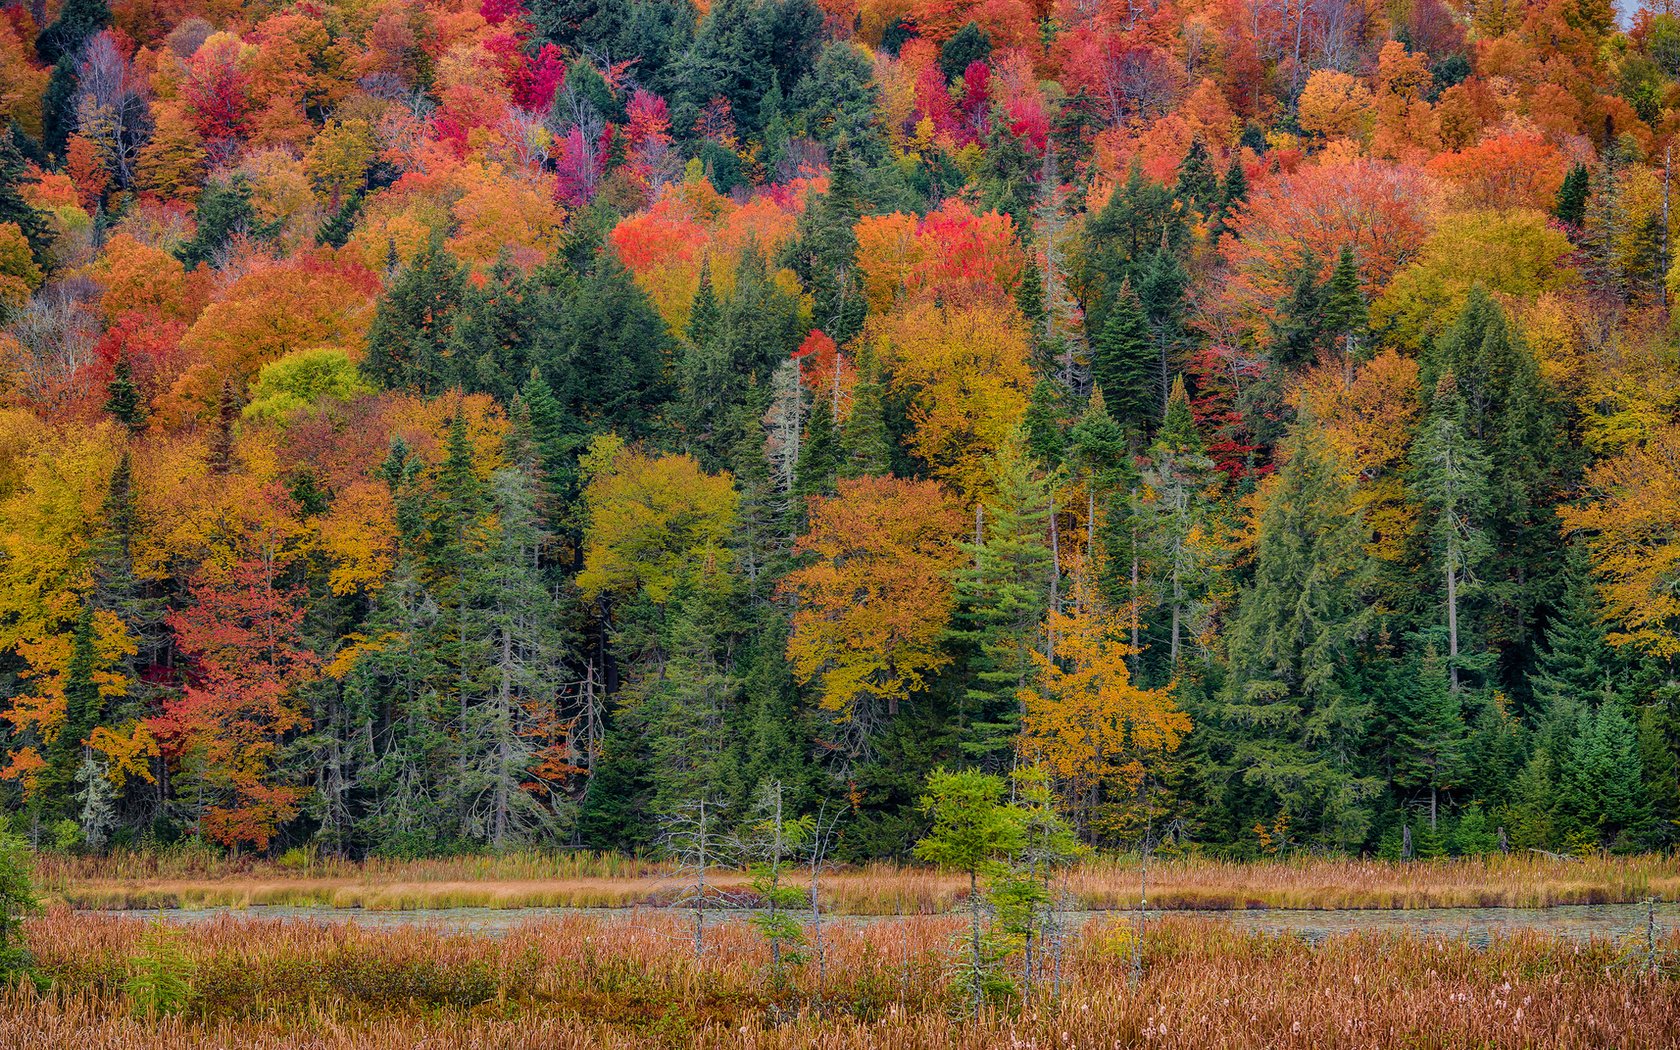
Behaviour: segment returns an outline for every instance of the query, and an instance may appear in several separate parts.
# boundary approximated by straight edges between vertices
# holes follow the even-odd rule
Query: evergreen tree
[[[1323,328],[1327,337],[1348,359],[1361,360],[1368,355],[1364,345],[1369,319],[1353,247],[1345,244],[1341,250],[1331,277],[1324,291],[1323,312]]]
[[[1150,256],[1137,286],[1139,299],[1144,308],[1156,354],[1154,413],[1157,420],[1165,411],[1172,379],[1180,370],[1179,355],[1183,348],[1185,298],[1188,276],[1175,252],[1169,249],[1164,235],[1162,247]]]
[[[42,99],[42,146],[52,156],[63,156],[70,135],[76,130],[76,107],[79,90],[78,63],[74,53],[66,53],[54,62]]]
[[[1057,379],[1041,376],[1034,384],[1023,423],[1027,435],[1028,451],[1046,470],[1053,471],[1060,465],[1067,447],[1069,409],[1067,387]]]
[[[43,63],[55,63],[67,56],[75,56],[88,39],[111,25],[111,13],[105,0],[67,0],[60,9],[57,18],[38,35],[35,44],[37,54]]]
[[[482,557],[469,564],[473,574],[463,582],[470,594],[468,631],[477,639],[481,660],[471,671],[474,700],[461,715],[460,744],[466,754],[463,777],[452,782],[464,817],[463,836],[498,850],[544,838],[563,827],[565,816],[526,789],[536,762],[535,739],[545,720],[555,720],[552,705],[560,689],[568,640],[556,617],[557,605],[541,573],[541,552],[546,539],[537,514],[537,486],[521,469],[499,470],[492,478],[487,502],[495,524]]]
[[[176,256],[188,270],[204,265],[217,265],[232,238],[241,234],[254,239],[262,239],[272,232],[257,220],[248,179],[241,173],[229,179],[212,183],[200,194],[196,206],[194,236],[176,249]]]
[[[354,231],[356,219],[360,216],[365,200],[365,191],[358,189],[346,197],[336,211],[322,223],[317,234],[317,243],[334,248],[343,248]]]
[[[103,702],[96,674],[100,668],[95,643],[94,609],[92,602],[83,602],[71,640],[71,653],[64,675],[65,718],[48,752],[49,768],[45,773],[44,796],[62,806],[68,799],[78,767],[82,764],[88,736],[101,721]]]
[[[1221,237],[1232,232],[1229,223],[1230,219],[1247,202],[1249,187],[1246,172],[1242,164],[1240,152],[1234,152],[1220,187],[1216,216],[1210,236],[1210,242],[1217,244]]]
[[[1052,558],[1047,542],[1050,495],[1046,482],[1037,476],[1025,445],[1025,435],[1018,432],[1001,446],[990,463],[991,493],[976,510],[976,535],[965,547],[971,561],[956,577],[957,610],[953,635],[968,653],[960,745],[965,755],[985,768],[1002,769],[1008,762],[1019,730],[1020,703],[1017,697],[1034,673],[1033,653],[1039,642],[1040,624],[1047,609]]]
[[[989,35],[974,22],[970,21],[964,25],[942,45],[939,55],[940,67],[947,81],[963,75],[972,62],[986,62],[991,55],[992,47]]]
[[[1255,815],[1270,825],[1280,812],[1320,844],[1350,849],[1364,840],[1372,819],[1368,803],[1378,785],[1357,759],[1371,714],[1370,704],[1348,688],[1351,665],[1370,614],[1360,594],[1368,571],[1364,528],[1352,502],[1344,469],[1309,416],[1295,425],[1291,453],[1260,511],[1253,584],[1243,592],[1228,638],[1230,670],[1222,719],[1233,739],[1225,764],[1238,800],[1245,789],[1257,792]]]
[[[1475,288],[1455,325],[1423,354],[1420,382],[1432,399],[1442,376],[1450,371],[1464,405],[1463,430],[1485,452],[1487,509],[1480,526],[1492,548],[1481,579],[1478,617],[1483,643],[1499,654],[1496,683],[1524,703],[1527,673],[1537,644],[1540,612],[1556,597],[1556,566],[1563,562],[1561,535],[1549,506],[1578,468],[1567,451],[1558,396],[1540,373],[1535,356],[1510,327],[1501,310],[1481,288]]]
[[[360,367],[369,380],[387,389],[410,389],[435,396],[459,382],[461,368],[451,353],[452,335],[467,286],[467,273],[434,236],[409,264],[402,266],[378,304],[368,336],[368,351]]]
[[[851,408],[840,434],[841,459],[838,474],[842,479],[891,473],[892,443],[885,419],[885,383],[880,365],[870,345],[866,341],[859,354]]]
[[[103,408],[124,426],[131,435],[137,435],[145,429],[147,413],[145,404],[132,379],[132,371],[127,357],[118,360],[113,369],[113,378],[107,385],[107,399]]]
[[[847,140],[841,139],[830,158],[830,181],[828,192],[811,204],[799,218],[798,240],[793,251],[793,269],[812,296],[812,323],[841,345],[847,344],[860,330],[868,309],[856,268],[857,241],[854,228],[864,211],[856,165]]]
[[[29,244],[33,261],[46,273],[52,269],[52,236],[44,216],[21,196],[20,188],[29,178],[25,161],[18,148],[15,132],[0,133],[0,224],[13,223],[17,225]]]
[[[1218,182],[1213,170],[1206,146],[1201,138],[1197,137],[1193,141],[1179,165],[1176,192],[1176,197],[1192,210],[1205,214],[1213,210],[1217,204],[1220,196]]]
[[[1590,186],[1589,172],[1585,164],[1577,161],[1571,168],[1559,188],[1554,211],[1555,216],[1562,222],[1572,227],[1579,228],[1583,225]]]
[[[1461,783],[1466,761],[1466,732],[1459,695],[1450,680],[1448,664],[1432,646],[1408,661],[1402,690],[1404,697],[1392,740],[1395,785],[1404,788],[1427,791],[1430,830],[1437,830],[1441,793]]]
[[[1489,664],[1471,651],[1466,613],[1492,550],[1484,526],[1490,514],[1490,461],[1481,444],[1470,435],[1466,422],[1467,410],[1452,373],[1444,373],[1440,380],[1428,415],[1411,450],[1411,491],[1421,513],[1422,531],[1436,575],[1441,579],[1447,646],[1446,665],[1453,695],[1459,692],[1465,671],[1481,675]]]
[[[672,397],[666,364],[675,351],[671,334],[643,291],[610,251],[601,253],[584,273],[572,277],[551,264],[527,279],[522,300],[531,341],[530,360],[542,373],[562,411],[567,427],[580,436],[575,447],[581,449],[591,435],[611,429],[630,441],[650,437]]]
[[[488,392],[504,405],[511,404],[533,366],[530,356],[532,338],[528,329],[531,313],[526,305],[524,276],[505,255],[499,258],[482,283],[470,282],[463,287],[455,320],[449,332],[448,356],[454,363],[460,385],[469,392]]]
[[[1295,271],[1289,296],[1279,307],[1276,317],[1269,321],[1272,337],[1272,357],[1275,362],[1286,367],[1295,367],[1312,363],[1324,341],[1324,329],[1326,321],[1325,292],[1318,279],[1320,263],[1309,247],[1303,250]]]
[[[1124,280],[1106,313],[1106,320],[1092,347],[1092,380],[1102,391],[1110,413],[1116,421],[1140,435],[1151,429],[1157,418],[1157,363],[1154,342],[1142,303],[1133,291],[1129,280]]]
[[[1186,635],[1199,635],[1210,626],[1215,575],[1227,553],[1214,539],[1216,510],[1210,495],[1219,475],[1212,460],[1208,458],[1190,408],[1181,376],[1174,381],[1164,422],[1148,454],[1149,464],[1141,478],[1148,495],[1142,504],[1144,535],[1159,579],[1155,588],[1170,611],[1168,659],[1169,678],[1176,678],[1180,668]]]

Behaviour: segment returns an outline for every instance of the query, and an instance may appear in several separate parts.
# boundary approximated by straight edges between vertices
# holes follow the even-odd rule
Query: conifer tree
[[[1347,359],[1358,361],[1369,355],[1363,343],[1369,319],[1353,246],[1345,244],[1340,251],[1335,268],[1324,291],[1323,314],[1323,327],[1326,335]]]
[[[1143,305],[1128,280],[1124,280],[1106,314],[1106,319],[1092,346],[1092,380],[1101,391],[1110,414],[1119,424],[1142,436],[1158,418],[1157,363],[1154,341]]]
[[[840,433],[841,458],[838,473],[841,479],[890,474],[892,461],[892,440],[886,424],[885,381],[882,368],[871,346],[866,342],[860,351],[851,407]]]
[[[1371,715],[1370,704],[1349,687],[1351,665],[1370,614],[1361,594],[1368,570],[1364,528],[1353,502],[1345,469],[1310,416],[1294,425],[1289,458],[1265,496],[1260,513],[1253,582],[1243,593],[1228,636],[1230,675],[1223,715],[1235,739],[1227,760],[1229,772],[1268,799],[1260,814],[1268,824],[1281,812],[1319,843],[1348,849],[1364,840],[1371,818],[1368,802],[1378,785],[1356,760]]]
[[[1039,627],[1048,606],[1051,560],[1047,539],[1050,496],[1046,483],[1038,477],[1019,431],[999,448],[990,462],[991,493],[976,509],[975,537],[963,547],[970,561],[956,576],[956,607],[953,635],[968,650],[968,672],[960,744],[965,754],[983,766],[1001,770],[1010,755],[1020,722],[1018,694],[1035,672],[1032,654],[1039,641]]]
[[[1220,188],[1215,220],[1209,241],[1217,244],[1222,237],[1230,233],[1229,220],[1247,202],[1249,187],[1245,169],[1242,164],[1240,152],[1235,152],[1232,156]]]
[[[1193,140],[1179,166],[1175,196],[1193,210],[1206,214],[1218,203],[1219,188],[1204,141],[1199,136]]]
[[[1431,409],[1411,450],[1412,494],[1421,511],[1423,533],[1437,574],[1441,578],[1447,648],[1446,665],[1453,694],[1460,692],[1464,672],[1481,673],[1488,664],[1468,651],[1467,602],[1473,598],[1491,549],[1484,525],[1490,515],[1490,463],[1487,453],[1466,426],[1467,409],[1455,378],[1449,371],[1440,378]]]
[[[104,408],[134,436],[145,429],[147,412],[141,396],[132,379],[132,371],[127,357],[122,357],[113,368],[113,377],[107,386],[107,398]]]
[[[1459,784],[1465,769],[1465,729],[1460,698],[1448,675],[1448,664],[1432,646],[1409,661],[1393,743],[1396,785],[1428,790],[1430,830],[1438,829],[1440,793]]]
[[[1590,185],[1589,171],[1584,163],[1577,162],[1570,169],[1559,188],[1554,209],[1555,216],[1563,223],[1578,228],[1583,224]]]
[[[434,236],[411,263],[401,267],[385,295],[380,299],[368,336],[368,352],[360,367],[369,380],[387,389],[410,389],[435,396],[460,381],[459,366],[450,353],[452,332],[466,289],[466,271]]]
[[[1148,453],[1149,464],[1141,476],[1147,496],[1143,499],[1144,531],[1160,579],[1156,589],[1170,612],[1168,663],[1170,677],[1178,675],[1187,631],[1199,634],[1207,627],[1215,575],[1227,554],[1218,542],[1211,491],[1219,475],[1196,428],[1182,376],[1174,380],[1163,425]]]
[[[811,322],[841,345],[848,343],[860,330],[868,308],[856,268],[857,241],[855,227],[865,208],[858,182],[857,165],[847,142],[843,137],[830,156],[828,192],[812,203],[799,220],[799,239],[793,254],[794,271],[812,295]]]

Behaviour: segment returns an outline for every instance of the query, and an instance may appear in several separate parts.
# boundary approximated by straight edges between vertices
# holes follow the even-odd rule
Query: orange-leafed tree
[[[870,476],[839,481],[837,495],[810,499],[810,530],[796,542],[796,550],[807,562],[787,577],[780,591],[796,603],[787,651],[799,682],[817,687],[820,706],[833,716],[855,755],[882,718],[897,714],[900,703],[923,687],[927,676],[952,660],[942,641],[953,605],[952,572],[963,557],[958,540],[966,519],[957,501],[937,482]]]
[[[1416,258],[1428,233],[1432,181],[1412,168],[1363,159],[1314,166],[1268,182],[1256,190],[1247,208],[1227,221],[1237,236],[1221,241],[1228,277],[1209,297],[1214,316],[1250,333],[1263,346],[1272,339],[1268,322],[1276,317],[1279,304],[1287,302],[1305,257],[1320,262],[1319,281],[1327,280],[1343,247],[1353,248],[1366,298],[1374,298],[1399,268]]]

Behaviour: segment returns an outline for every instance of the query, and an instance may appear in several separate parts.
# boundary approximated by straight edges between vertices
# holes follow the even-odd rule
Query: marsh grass
[[[682,891],[667,865],[642,859],[599,853],[522,853],[412,861],[315,859],[296,865],[186,853],[118,854],[101,858],[44,855],[37,864],[36,881],[44,895],[79,908],[102,909],[276,905],[380,910],[554,907],[625,908],[670,905]],[[1521,907],[1634,902],[1653,895],[1680,900],[1680,861],[1671,856],[1593,857],[1567,862],[1537,853],[1408,863],[1304,858],[1260,863],[1240,863],[1198,858],[1151,862],[1151,904],[1163,909],[1336,908]],[[824,873],[824,906],[833,913],[854,915],[943,914],[964,901],[966,879],[931,869],[876,863]],[[1139,875],[1135,858],[1105,855],[1082,863],[1070,872],[1064,884],[1076,908],[1096,911],[1134,907]],[[745,874],[725,871],[712,875],[720,889],[737,896],[749,893]]]
[[[694,959],[681,915],[568,916],[525,923],[498,939],[449,934],[421,927],[373,930],[347,923],[226,919],[182,928],[172,941],[192,973],[189,995],[178,1014],[144,1016],[128,1003],[123,980],[149,929],[142,921],[57,909],[28,923],[27,937],[53,987],[44,997],[25,986],[0,994],[0,1046],[22,1050],[71,1046],[86,1050],[312,1047],[321,1050],[394,1050],[399,1047],[570,1048],[694,1047],[973,1050],[997,1047],[1680,1047],[1680,982],[1620,965],[1628,946],[1521,932],[1479,949],[1461,941],[1401,933],[1343,934],[1316,947],[1291,936],[1245,932],[1216,919],[1179,916],[1153,923],[1145,941],[1143,979],[1129,981],[1130,935],[1125,919],[1093,919],[1070,944],[1062,998],[985,1013],[976,1024],[954,1015],[948,993],[954,918],[923,917],[835,927],[825,986],[817,988],[809,967],[792,975],[797,1012],[779,1025],[764,940],[742,920],[719,923],[701,960]],[[1662,951],[1680,954],[1680,934],[1663,938]]]

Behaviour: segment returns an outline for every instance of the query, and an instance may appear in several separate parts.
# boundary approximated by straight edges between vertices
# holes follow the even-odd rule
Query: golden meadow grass
[[[915,917],[832,927],[823,981],[806,965],[781,1003],[791,1018],[777,1025],[762,939],[743,921],[714,925],[703,962],[692,957],[688,916],[669,912],[548,919],[522,924],[500,939],[448,934],[418,926],[376,931],[347,923],[220,919],[169,933],[192,969],[192,993],[180,1015],[138,1017],[121,989],[149,926],[137,920],[57,909],[27,924],[28,941],[54,986],[45,996],[20,988],[0,995],[0,1045],[11,1050],[181,1048],[373,1050],[420,1047],[527,1048],[737,1047],[851,1050],[855,1048],[1362,1047],[1680,1047],[1680,981],[1641,972],[1633,946],[1522,932],[1479,949],[1459,941],[1392,933],[1337,936],[1316,947],[1289,936],[1241,932],[1215,918],[1176,916],[1150,924],[1142,982],[1129,981],[1131,930],[1123,918],[1094,920],[1075,936],[1066,954],[1061,999],[968,1021],[954,1018],[947,995],[949,943],[961,923],[955,918]],[[1666,935],[1660,947],[1680,953],[1680,935]]]
[[[319,859],[294,867],[250,859],[231,860],[199,854],[118,854],[104,858],[42,856],[35,872],[44,895],[82,908],[304,906],[393,910],[422,908],[627,907],[668,903],[678,890],[663,864],[597,853],[520,854],[413,861]],[[1654,895],[1680,899],[1680,861],[1671,856],[1593,857],[1568,862],[1536,853],[1403,864],[1360,860],[1299,859],[1262,863],[1239,863],[1197,858],[1151,862],[1150,893],[1152,905],[1166,909],[1516,907],[1628,902]],[[941,914],[962,900],[967,888],[964,877],[876,862],[824,875],[825,904],[833,911],[860,915]],[[1108,857],[1086,861],[1068,874],[1064,885],[1080,909],[1103,910],[1134,905],[1139,881],[1136,858]],[[745,890],[745,876],[719,871],[715,880],[724,889]]]

